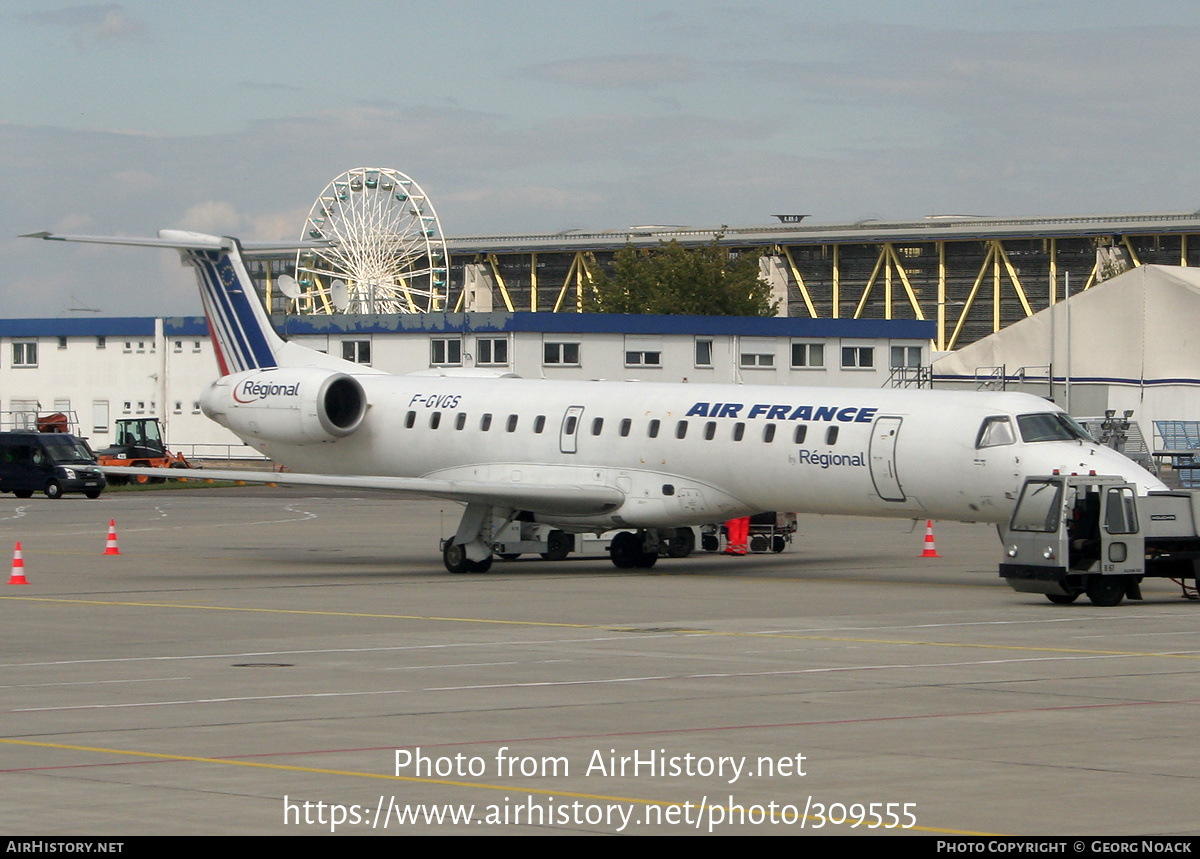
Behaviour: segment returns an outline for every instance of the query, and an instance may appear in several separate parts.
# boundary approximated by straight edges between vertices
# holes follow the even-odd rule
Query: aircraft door
[[[575,454],[577,450],[577,440],[579,427],[584,408],[583,406],[570,406],[564,416],[560,432],[560,452],[567,454]]]
[[[871,476],[877,493],[884,501],[902,502],[907,499],[899,481],[895,460],[896,445],[898,434],[902,421],[901,417],[879,417],[873,425],[869,452]]]

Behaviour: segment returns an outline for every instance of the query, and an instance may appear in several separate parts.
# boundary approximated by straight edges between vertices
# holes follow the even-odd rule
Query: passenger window
[[[743,440],[745,429],[745,424],[742,422],[738,422],[734,424],[733,433],[733,441],[739,442]]]
[[[776,429],[776,425],[773,423],[769,423],[764,427],[763,438],[764,443],[770,443],[774,440]]]
[[[534,430],[535,434],[540,434],[543,432],[545,424],[545,415],[539,415],[535,418],[534,425]]]
[[[1016,441],[1010,420],[1007,416],[994,416],[985,418],[979,431],[976,444],[977,449],[1012,444]]]
[[[431,412],[429,425],[431,429],[435,429],[439,428],[441,415],[440,411],[436,411],[432,413]]]
[[[482,415],[480,426],[481,430],[486,432],[490,430],[492,419],[492,413],[486,413]]]
[[[461,412],[456,415],[455,429],[460,431],[465,428],[466,420],[466,414]]]
[[[651,438],[657,438],[660,427],[660,422],[657,418],[650,421],[648,428],[648,436]]]
[[[593,436],[599,436],[602,430],[604,421],[602,417],[598,417],[593,419],[591,431]]]
[[[705,431],[704,436],[706,440],[711,440],[715,437],[716,427],[715,421],[708,421],[705,426]]]
[[[831,446],[837,443],[839,432],[839,427],[833,426],[828,428],[826,435],[826,444]]]
[[[620,428],[620,437],[628,437],[630,433],[632,423],[631,419],[626,418],[621,421]]]
[[[570,436],[575,434],[577,426],[577,415],[569,415],[564,426],[564,434]]]
[[[684,439],[686,436],[688,427],[688,423],[686,420],[682,420],[677,423],[676,432],[676,439]]]
[[[514,414],[508,416],[506,431],[510,433],[515,432],[518,422],[518,416]]]
[[[807,425],[803,424],[798,424],[795,429],[794,438],[794,444],[802,444],[805,442],[807,430]]]
[[[405,422],[405,428],[410,429],[414,427],[415,423],[415,411],[408,411],[406,415]]]

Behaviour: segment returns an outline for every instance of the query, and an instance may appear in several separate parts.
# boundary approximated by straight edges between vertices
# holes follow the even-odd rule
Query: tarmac
[[[992,526],[935,522],[938,559],[922,558],[924,522],[802,516],[796,541],[783,554],[662,560],[653,570],[617,571],[603,556],[497,562],[487,574],[453,576],[442,568],[437,539],[456,527],[459,507],[372,493],[245,487],[107,493],[99,500],[0,497],[0,547],[21,542],[28,585],[4,585],[0,598],[0,834],[33,836],[184,834],[797,834],[1200,835],[1196,741],[1200,696],[1200,608],[1166,580],[1146,580],[1143,600],[1101,610],[1084,600],[1065,607],[1010,590],[995,574],[1001,547]],[[116,521],[120,556],[104,555],[109,518]]]

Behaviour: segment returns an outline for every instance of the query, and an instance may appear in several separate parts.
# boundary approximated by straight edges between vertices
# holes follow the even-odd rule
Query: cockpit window
[[[1094,442],[1090,435],[1076,422],[1069,415],[1059,412],[1019,415],[1017,420],[1022,440],[1027,443],[1080,440]]]
[[[1009,416],[992,416],[984,419],[977,438],[976,448],[984,448],[1012,444],[1016,441]]]

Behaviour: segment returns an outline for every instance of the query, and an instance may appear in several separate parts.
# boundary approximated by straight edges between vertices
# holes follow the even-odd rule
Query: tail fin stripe
[[[217,268],[223,283],[228,286],[228,290],[222,290],[231,307],[233,318],[249,350],[246,356],[254,367],[273,367],[277,365],[274,355],[255,312],[259,302],[253,284],[239,257],[227,252],[219,260]]]
[[[193,253],[196,268],[200,273],[210,321],[213,325],[219,349],[225,353],[231,371],[237,372],[256,367],[273,367],[277,365],[268,341],[258,326],[246,292],[254,287],[238,277],[226,254],[214,260],[213,254]],[[230,288],[238,288],[239,293],[230,293]]]
[[[212,260],[205,255],[196,254],[197,269],[200,273],[205,301],[210,320],[214,325],[214,336],[223,349],[232,372],[241,372],[255,365],[246,359],[249,351],[244,337],[233,323],[233,314],[226,295],[219,285],[219,276]]]

